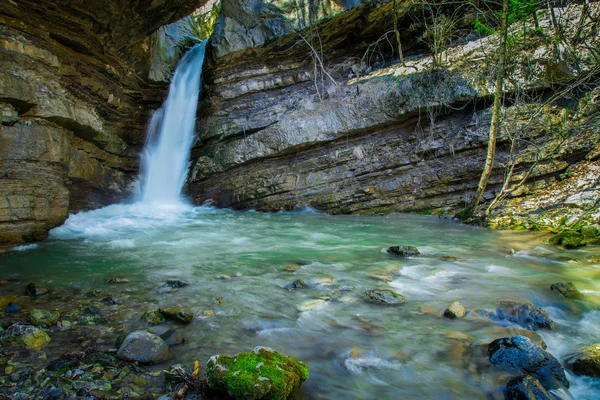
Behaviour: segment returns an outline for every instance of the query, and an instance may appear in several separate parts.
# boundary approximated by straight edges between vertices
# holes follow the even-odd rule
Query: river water
[[[546,236],[528,232],[501,232],[457,224],[437,217],[409,215],[367,216],[331,216],[310,212],[264,214],[185,206],[155,206],[139,204],[114,206],[71,216],[64,225],[51,231],[49,239],[0,258],[0,275],[10,283],[0,287],[0,295],[23,294],[26,283],[32,282],[50,289],[55,295],[35,306],[62,309],[65,320],[84,304],[98,304],[109,318],[108,331],[84,343],[108,350],[119,331],[148,328],[139,318],[145,309],[183,304],[197,315],[189,326],[177,326],[187,343],[173,348],[173,359],[152,368],[159,370],[176,362],[206,361],[213,354],[233,354],[262,345],[307,362],[311,374],[297,395],[296,399],[388,399],[397,398],[466,399],[501,398],[501,388],[510,376],[486,364],[484,346],[496,338],[519,334],[518,327],[472,318],[449,320],[442,317],[443,309],[456,299],[468,308],[495,308],[497,300],[526,300],[545,308],[557,324],[556,330],[538,332],[559,361],[580,347],[600,342],[600,270],[598,246],[567,251],[544,243]],[[392,288],[406,297],[406,304],[396,307],[365,303],[360,294],[372,288]],[[570,376],[572,398],[600,399],[600,380]],[[53,341],[45,350],[49,358],[62,353],[80,332],[75,329],[50,331]],[[585,294],[586,300],[578,302],[560,297],[549,290],[550,283],[570,280]],[[395,258],[384,251],[391,245],[416,245],[422,254],[409,259]],[[92,290],[112,295],[118,304],[108,305],[85,294]],[[190,285],[175,289],[163,286],[167,279],[183,280]],[[290,291],[286,286],[300,278],[307,286]],[[115,276],[129,281],[118,286],[106,282]],[[172,326],[168,323],[154,328],[159,333]]]

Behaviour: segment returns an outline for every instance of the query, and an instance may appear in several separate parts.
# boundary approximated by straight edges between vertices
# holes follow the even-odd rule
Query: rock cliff
[[[160,106],[166,87],[165,83],[155,84],[148,79],[153,38],[151,34],[161,26],[183,17],[202,4],[202,0],[153,1],[146,3],[135,0],[116,1],[74,0],[60,1],[6,0],[0,9],[0,109],[1,113],[0,138],[0,252],[15,244],[42,239],[49,229],[62,223],[70,212],[92,208],[119,201],[131,195],[138,166],[138,152],[144,141],[144,130],[149,110]]]
[[[433,66],[424,28],[412,15],[399,11],[405,63],[399,64],[392,29],[392,3],[368,3],[297,31],[265,39],[265,28],[254,27],[257,36],[240,41],[234,29],[223,29],[214,42],[214,60],[205,68],[206,88],[200,123],[201,141],[194,150],[187,190],[197,204],[208,200],[222,207],[286,210],[307,205],[323,211],[335,213],[373,213],[397,211],[448,213],[461,209],[474,195],[485,158],[494,78],[493,52],[499,40],[494,36],[465,35],[442,52],[443,66]],[[506,84],[506,132],[527,132],[528,140],[512,143],[510,134],[501,135],[495,167],[485,198],[489,200],[500,190],[508,167],[515,158],[515,178],[527,177],[526,184],[511,196],[525,196],[555,183],[572,165],[597,159],[598,130],[590,129],[599,113],[580,110],[580,104],[598,104],[597,94],[586,89],[559,96],[556,91],[586,74],[597,76],[598,70],[582,46],[571,49],[585,60],[575,73],[553,57],[551,22],[547,10],[538,12],[540,28],[524,35],[521,23],[511,28],[511,35],[522,39],[514,40],[511,80]],[[566,114],[582,116],[569,137],[556,149],[556,131],[565,127]],[[528,124],[517,96],[530,95],[529,106],[539,110],[536,124]],[[475,15],[466,12],[457,17],[456,28],[473,26]],[[577,20],[579,13],[574,9],[560,16]],[[590,186],[598,188],[598,173]],[[555,150],[538,153],[539,147]],[[561,85],[555,85],[561,73]]]

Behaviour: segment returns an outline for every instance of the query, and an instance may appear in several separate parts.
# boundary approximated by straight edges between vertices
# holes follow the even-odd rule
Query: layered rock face
[[[450,212],[461,209],[475,192],[485,159],[495,67],[491,58],[498,41],[494,36],[483,38],[469,37],[443,54],[444,68],[432,68],[432,59],[423,42],[423,26],[400,11],[400,24],[406,61],[404,66],[398,63],[392,29],[391,2],[380,5],[363,5],[301,31],[287,34],[263,43],[261,38],[241,51],[233,33],[230,42],[220,37],[215,42],[215,58],[205,71],[207,96],[202,104],[201,141],[194,151],[187,189],[197,204],[209,200],[220,206],[264,210],[284,210],[307,205],[331,213],[351,213],[405,211]],[[595,157],[593,149],[597,135],[564,142],[564,149],[541,158],[523,141],[518,143],[519,161],[515,169],[517,178],[532,169],[528,182],[535,183],[538,189],[552,183],[574,163]],[[558,67],[551,58],[550,35],[541,34],[513,55],[527,68],[527,81],[508,81],[506,89],[507,95],[520,91],[552,93],[552,80]],[[538,125],[523,127],[538,145],[545,143],[549,146],[555,139],[551,133],[565,111],[560,107],[547,107]],[[508,134],[499,139],[496,165],[485,197],[490,200],[501,187],[510,157],[510,144]],[[520,109],[506,106],[509,128],[519,132]],[[457,25],[472,26],[473,15],[464,14]],[[549,16],[539,13],[541,29],[550,29]],[[526,186],[517,194],[523,194],[533,185]]]
[[[8,0],[0,9],[0,109],[2,116],[0,131],[0,251],[16,244],[44,238],[49,229],[62,223],[70,212],[92,208],[119,201],[131,195],[138,166],[138,152],[144,141],[144,131],[149,109],[159,107],[166,88],[165,83],[154,85],[148,79],[152,42],[151,33],[161,26],[184,16],[204,2],[200,0],[154,1],[146,5],[136,1],[53,1]]]

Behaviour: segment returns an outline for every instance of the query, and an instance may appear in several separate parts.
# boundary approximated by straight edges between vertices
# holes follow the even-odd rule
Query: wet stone
[[[468,310],[458,301],[455,301],[450,304],[450,306],[444,311],[443,316],[450,319],[463,318]]]
[[[48,290],[44,288],[40,287],[33,283],[30,283],[26,286],[25,291],[25,295],[31,297],[39,297],[44,295],[48,293]]]
[[[364,298],[369,302],[390,305],[400,305],[405,303],[405,298],[401,295],[392,290],[388,289],[371,289],[373,290],[368,290],[363,293]]]
[[[141,317],[141,319],[145,322],[150,325],[157,325],[162,324],[166,320],[162,313],[157,309],[150,309],[152,310],[147,310]]]
[[[32,324],[39,327],[46,328],[55,325],[58,321],[60,317],[60,313],[56,311],[52,311],[37,309],[32,309],[29,314],[29,319]]]
[[[2,336],[1,341],[3,345],[9,344],[10,345],[14,345],[28,349],[34,349],[36,350],[46,345],[50,342],[50,337],[42,329],[29,325],[13,324],[6,330]]]
[[[548,390],[559,388],[561,385],[568,388],[569,384],[563,368],[556,358],[540,347],[535,345],[527,338],[523,336],[515,336],[497,339],[488,345],[488,350],[489,360],[494,365],[503,369],[520,373],[530,374],[540,381],[543,387]]]
[[[416,256],[420,254],[419,250],[415,247],[411,246],[392,246],[387,249],[387,253],[401,257],[411,257]]]
[[[129,280],[125,278],[116,277],[112,277],[107,280],[107,283],[112,284],[124,284],[129,282]]]
[[[550,289],[555,292],[558,293],[567,298],[574,299],[583,299],[583,294],[577,289],[573,283],[569,282],[560,282],[550,285]]]
[[[600,378],[600,343],[583,348],[578,352],[567,357],[566,364],[576,375],[583,375],[595,378]]]
[[[289,291],[294,290],[306,287],[305,281],[298,279],[286,285],[286,289],[291,290]]]
[[[178,331],[174,329],[169,329],[169,330],[160,335],[160,337],[166,344],[170,346],[174,346],[182,344],[186,341],[185,340],[182,334]]]
[[[161,362],[167,360],[170,356],[170,351],[168,346],[163,339],[156,335],[145,331],[137,331],[128,334],[123,341],[117,352],[117,358],[126,361],[139,362],[145,364],[152,364]]]
[[[96,306],[87,306],[79,317],[77,321],[80,325],[95,325],[102,324],[106,322],[103,312]]]
[[[185,309],[183,306],[174,306],[169,308],[160,309],[160,313],[168,320],[170,320],[184,324],[189,324],[193,320],[194,314]]]
[[[553,398],[537,379],[529,375],[523,376],[511,379],[507,384],[505,389],[506,399],[531,400],[553,400]]]

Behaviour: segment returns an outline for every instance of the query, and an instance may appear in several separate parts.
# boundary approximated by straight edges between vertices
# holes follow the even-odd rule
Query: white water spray
[[[196,45],[186,53],[179,63],[170,86],[168,96],[162,107],[153,114],[148,131],[146,143],[142,159],[142,170],[143,174],[141,195],[138,201],[147,204],[176,204],[181,203],[181,191],[186,178],[190,150],[194,140],[195,123],[202,67],[204,59],[206,41]]]

